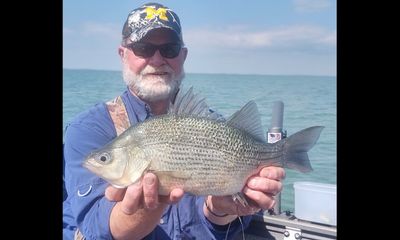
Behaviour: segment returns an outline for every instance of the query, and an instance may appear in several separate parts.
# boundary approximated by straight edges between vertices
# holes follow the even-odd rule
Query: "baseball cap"
[[[130,12],[127,18],[123,27],[122,33],[123,45],[128,38],[132,42],[137,42],[141,40],[148,32],[154,29],[161,28],[165,28],[170,29],[175,32],[180,42],[183,43],[181,27],[180,21],[178,15],[170,9],[158,3],[146,3],[140,7],[135,9]]]

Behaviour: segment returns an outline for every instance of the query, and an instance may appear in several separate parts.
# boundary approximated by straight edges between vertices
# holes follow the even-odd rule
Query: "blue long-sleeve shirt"
[[[80,114],[68,125],[64,140],[64,151],[65,167],[64,171],[65,185],[68,196],[63,203],[63,240],[72,239],[77,228],[82,232],[86,239],[113,239],[109,227],[110,214],[115,202],[110,202],[103,196],[108,183],[82,166],[83,160],[90,152],[103,146],[115,138],[117,134],[105,103],[101,103]],[[227,227],[213,224],[204,216],[203,209],[204,197],[185,194],[178,204],[171,205],[166,208],[158,225],[145,239],[225,239]],[[144,121],[150,114],[146,104],[126,90],[121,96],[125,104],[131,126]],[[241,230],[240,223],[238,219],[230,225],[228,239],[231,238]],[[241,217],[245,229],[251,220],[251,216]]]

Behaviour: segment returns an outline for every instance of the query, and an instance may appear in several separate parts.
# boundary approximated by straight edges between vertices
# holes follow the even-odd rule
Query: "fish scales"
[[[172,116],[160,117],[155,119],[146,124],[137,127],[135,135],[139,133],[144,135],[142,144],[144,153],[149,156],[154,156],[149,166],[148,170],[156,173],[160,171],[165,172],[181,172],[190,174],[190,179],[181,179],[187,186],[194,186],[192,192],[200,195],[210,193],[210,186],[217,186],[215,190],[220,194],[227,194],[240,191],[247,178],[243,177],[251,174],[257,167],[260,163],[259,159],[262,155],[259,154],[262,145],[258,143],[238,130],[227,126],[223,123],[214,122],[209,119],[170,115]],[[167,182],[163,187],[170,189],[175,186],[169,186]],[[158,137],[150,137],[156,135]]]

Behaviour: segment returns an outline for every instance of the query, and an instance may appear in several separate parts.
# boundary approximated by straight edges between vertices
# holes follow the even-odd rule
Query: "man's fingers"
[[[126,190],[126,188],[116,188],[112,186],[110,186],[106,188],[105,193],[106,198],[111,201],[121,201],[124,197]]]
[[[283,180],[285,177],[285,171],[283,168],[279,167],[275,167],[271,166],[272,167],[265,167],[260,171],[259,176],[264,177],[271,179],[273,179],[279,181]]]
[[[176,188],[171,191],[169,195],[165,196],[163,195],[159,195],[159,202],[169,204],[174,204],[178,202],[183,196],[184,195],[184,191],[182,189]]]
[[[264,192],[272,195],[276,195],[278,193],[282,190],[282,184],[280,181],[272,180],[267,178],[255,176],[255,177],[250,178],[248,182],[247,183],[247,187],[251,188],[253,190]]]
[[[179,201],[183,196],[184,195],[184,191],[182,189],[176,188],[178,189],[173,189],[170,194],[169,196],[170,203],[175,203]]]
[[[145,207],[150,208],[148,209],[153,209],[157,207],[159,202],[158,199],[158,180],[156,176],[152,173],[147,173],[143,178],[142,182],[143,186],[143,190],[144,202]]]
[[[142,197],[142,185],[141,183],[137,183],[130,186],[126,189],[125,195],[121,203],[121,210],[126,214],[130,215],[134,213],[139,209],[139,205]]]
[[[275,200],[273,196],[271,195],[266,194],[262,192],[253,190],[247,187],[246,187],[243,189],[243,193],[247,195],[246,196],[256,202],[259,207],[265,210],[273,207],[275,203]]]

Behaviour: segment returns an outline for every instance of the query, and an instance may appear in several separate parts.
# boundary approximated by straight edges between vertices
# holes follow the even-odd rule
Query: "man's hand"
[[[165,206],[168,204],[176,203],[182,198],[184,193],[182,189],[173,189],[168,196],[159,196],[158,191],[158,184],[159,184],[157,176],[152,173],[146,173],[141,181],[126,188],[122,189],[117,188],[110,186],[106,189],[105,194],[106,198],[111,201],[121,201],[121,209],[125,214],[130,215],[136,212],[139,208],[150,209],[155,209],[160,206]]]
[[[117,240],[122,239],[142,239],[152,231],[159,222],[162,214],[167,205],[178,201],[182,198],[184,193],[182,189],[173,189],[168,196],[159,196],[158,191],[159,182],[157,176],[152,173],[146,173],[140,182],[123,189],[119,189],[111,186],[106,189],[105,195],[108,200],[117,202],[112,210],[110,217],[110,230],[113,238]]]
[[[274,196],[282,190],[282,185],[281,180],[285,179],[285,170],[280,167],[265,167],[256,175],[250,177],[242,191],[246,197],[249,204],[249,206],[245,207],[234,202],[231,196],[208,196],[206,200],[212,211],[220,215],[226,214],[242,216],[247,215],[251,215],[257,212],[261,209],[270,209],[274,206],[275,202]]]

